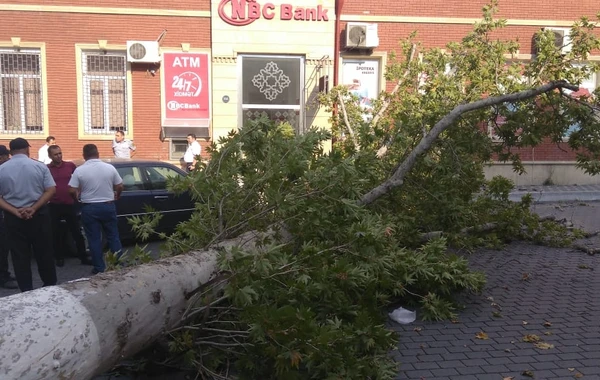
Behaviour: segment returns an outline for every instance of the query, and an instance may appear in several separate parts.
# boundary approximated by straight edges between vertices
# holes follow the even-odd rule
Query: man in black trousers
[[[52,249],[52,236],[50,215],[47,204],[56,192],[55,183],[47,166],[40,162],[29,158],[29,143],[24,138],[17,138],[10,141],[9,147],[12,158],[0,166],[0,208],[4,209],[6,231],[8,236],[8,243],[19,288],[22,292],[33,290],[31,267],[31,252],[33,247],[33,253],[38,265],[39,274],[44,286],[56,285],[57,280]]]
[[[8,289],[17,289],[18,287],[14,277],[13,278],[9,270],[9,264],[8,260],[9,250],[7,241],[6,230],[4,223],[4,215],[2,210],[0,210],[0,287]],[[0,145],[0,165],[9,160],[9,151],[5,145]]]
[[[52,162],[47,165],[56,184],[56,193],[51,199],[48,205],[52,221],[51,223],[53,231],[53,246],[56,266],[60,267],[64,266],[64,253],[66,249],[63,235],[60,227],[63,219],[71,235],[75,242],[77,252],[82,264],[87,265],[91,265],[91,260],[87,258],[85,244],[77,216],[76,205],[69,192],[68,184],[76,167],[75,163],[68,161],[63,161],[61,148],[57,145],[51,145],[48,149],[48,155]]]

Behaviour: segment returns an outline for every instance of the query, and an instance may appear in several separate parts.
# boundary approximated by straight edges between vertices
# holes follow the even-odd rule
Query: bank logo
[[[258,74],[255,75],[252,80],[253,85],[263,94],[264,94],[267,100],[272,101],[276,99],[278,95],[282,93],[285,88],[289,87],[291,81],[289,77],[285,75],[275,62],[271,61],[266,64],[265,68],[261,69]]]
[[[320,4],[315,7],[307,7],[284,3],[277,7],[272,3],[261,4],[256,0],[221,0],[218,6],[218,16],[225,22],[233,26],[246,26],[261,18],[268,20],[273,20],[277,15],[280,20],[313,21],[329,21],[328,10]]]

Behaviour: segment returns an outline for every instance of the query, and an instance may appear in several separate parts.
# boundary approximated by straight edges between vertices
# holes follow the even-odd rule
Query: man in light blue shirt
[[[8,242],[12,257],[15,274],[21,292],[33,290],[31,266],[31,249],[37,262],[39,274],[44,286],[56,285],[57,280],[52,249],[52,237],[50,216],[47,203],[55,193],[55,183],[46,165],[29,157],[29,143],[24,138],[17,138],[10,141],[9,147],[12,158],[0,167],[0,206],[4,211]]]

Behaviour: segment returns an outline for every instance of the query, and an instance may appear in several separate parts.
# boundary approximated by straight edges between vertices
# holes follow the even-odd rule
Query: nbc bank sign
[[[329,21],[328,14],[328,9],[323,9],[322,5],[311,7],[296,6],[291,4],[282,4],[277,6],[272,3],[260,3],[255,0],[221,0],[218,7],[218,14],[223,21],[234,26],[243,26],[248,25],[259,19],[271,20],[277,18],[281,20],[314,21]]]

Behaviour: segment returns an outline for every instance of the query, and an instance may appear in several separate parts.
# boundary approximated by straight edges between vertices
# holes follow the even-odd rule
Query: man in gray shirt
[[[33,290],[31,267],[31,248],[38,265],[38,271],[44,286],[56,285],[57,280],[52,249],[52,239],[50,215],[47,204],[55,192],[55,183],[47,166],[40,162],[29,158],[29,143],[24,138],[17,138],[10,141],[9,147],[12,158],[0,167],[0,208],[4,209],[5,223],[14,269],[19,289],[23,292]]]

